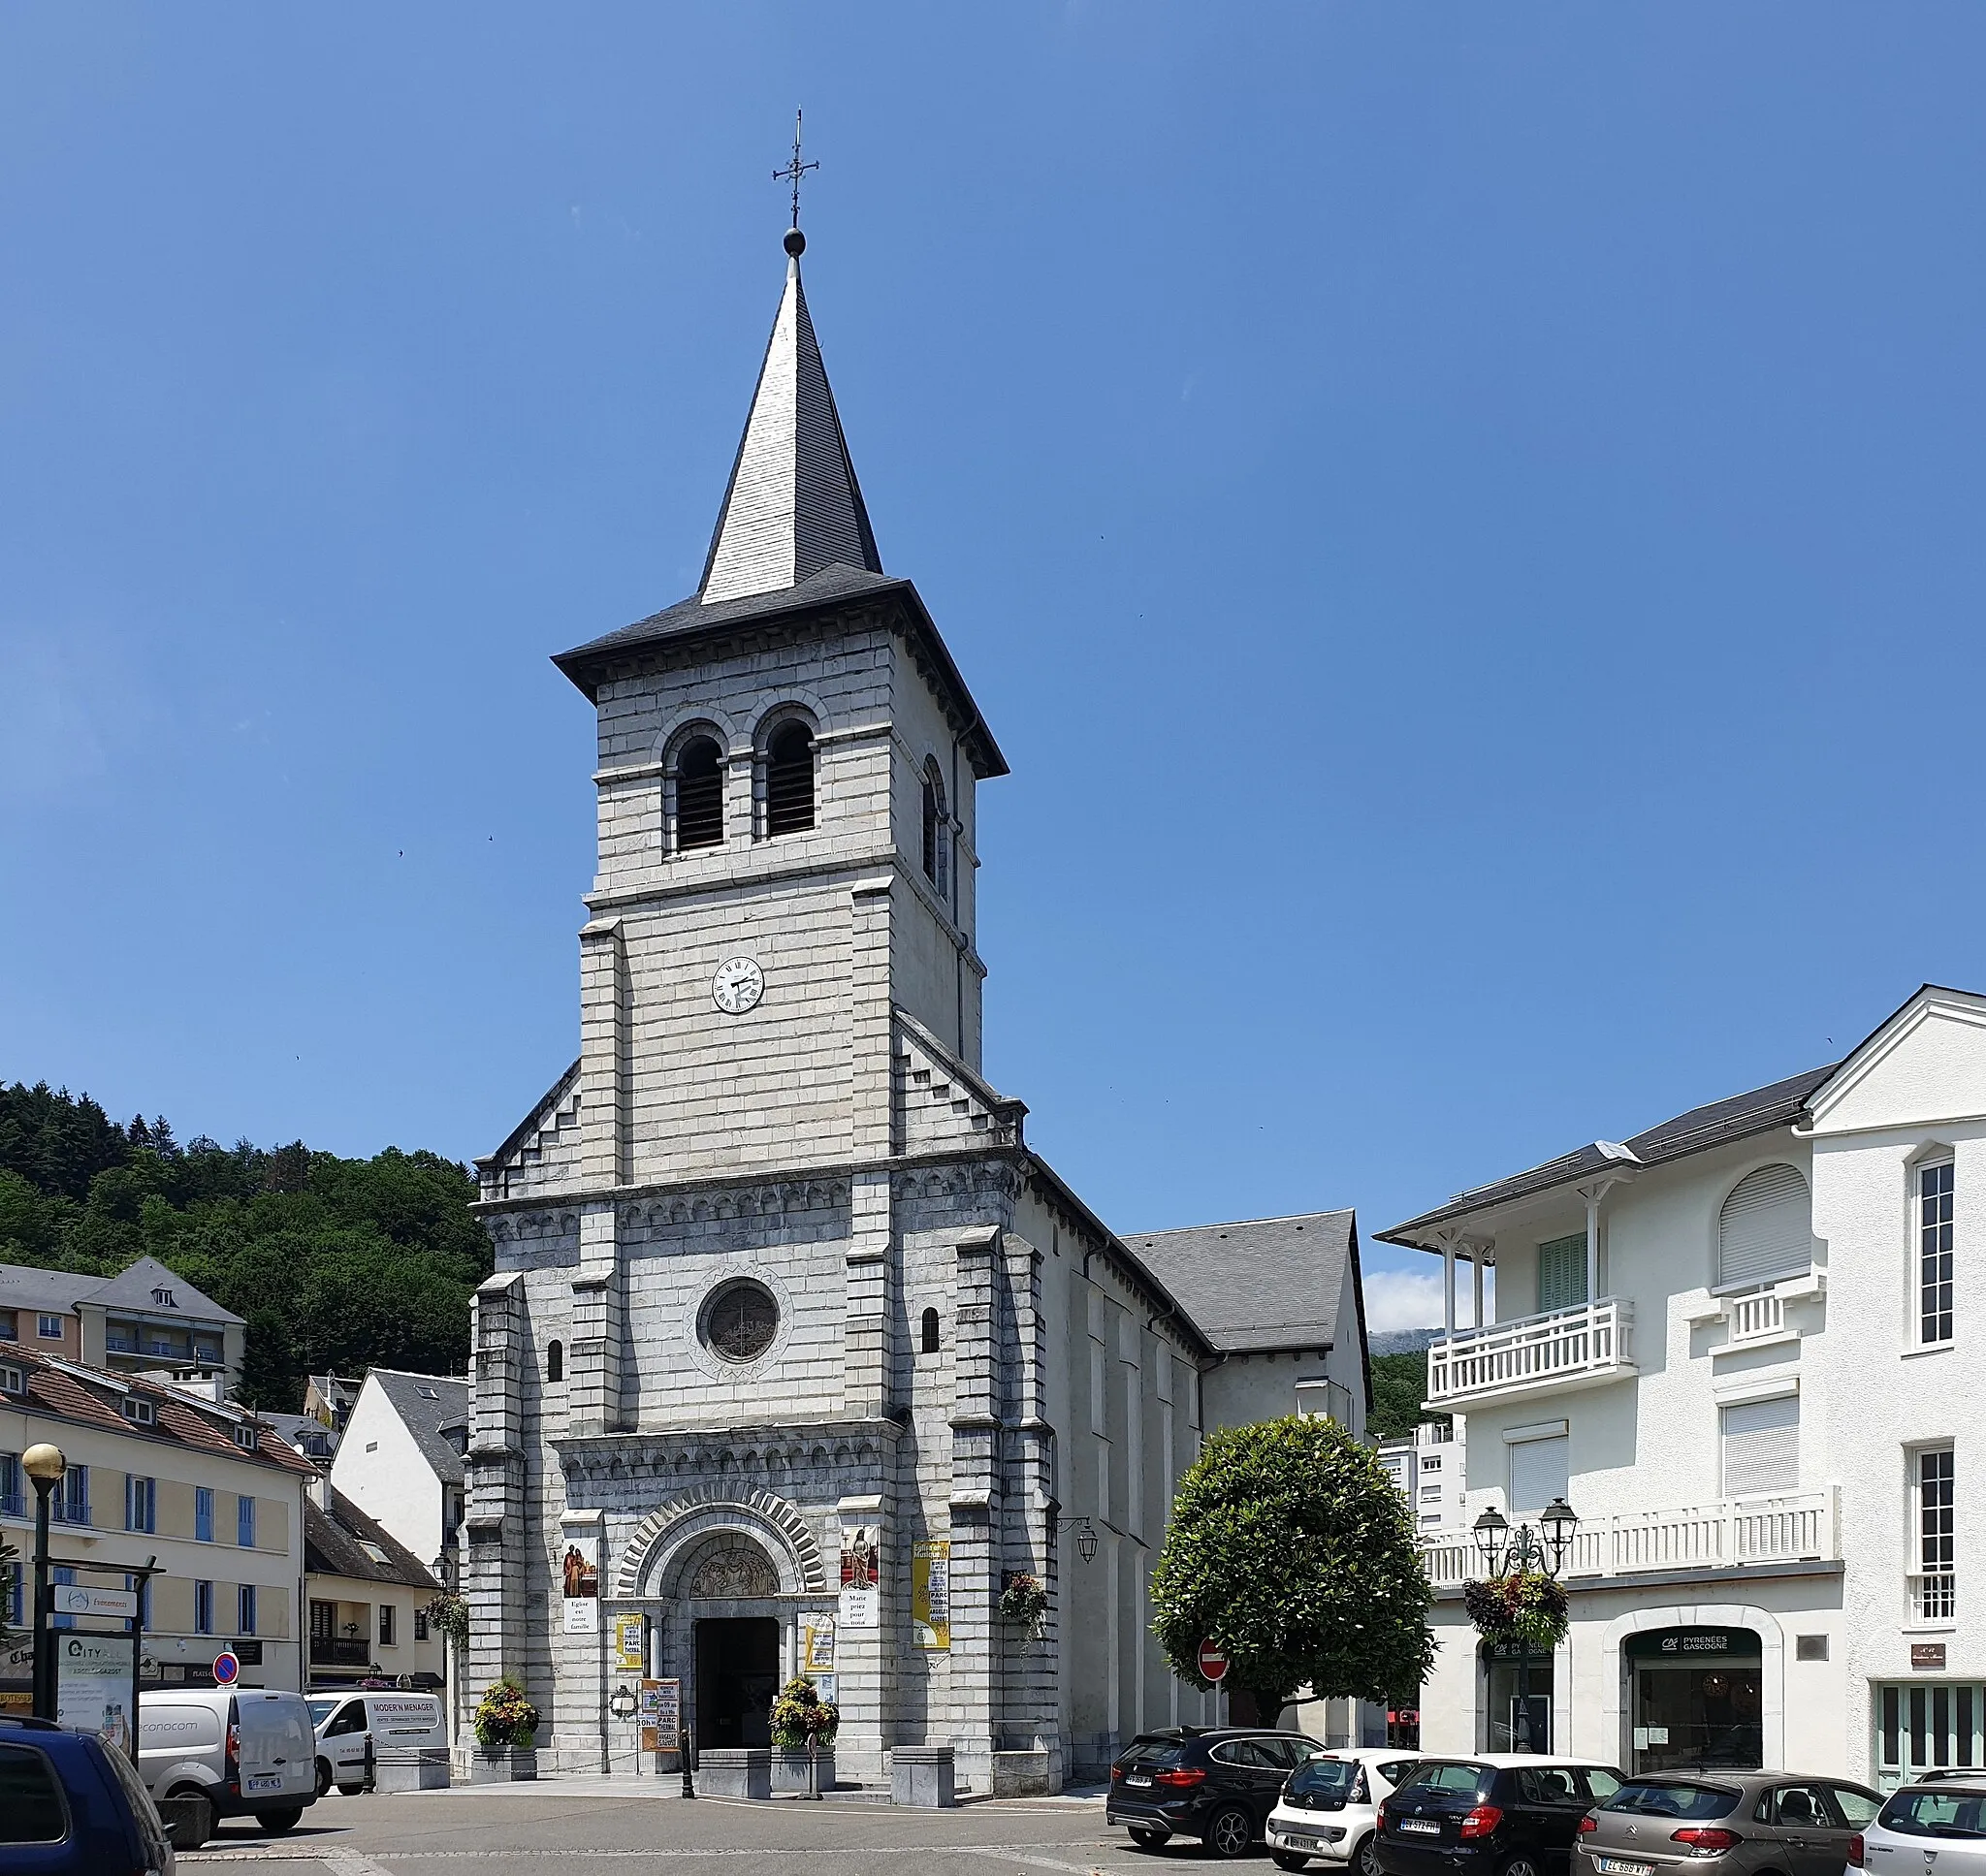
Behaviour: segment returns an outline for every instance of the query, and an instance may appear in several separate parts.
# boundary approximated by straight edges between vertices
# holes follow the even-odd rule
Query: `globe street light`
[[[33,1716],[51,1721],[56,1717],[56,1679],[50,1619],[52,1615],[48,1546],[49,1539],[50,1496],[66,1475],[67,1461],[59,1447],[46,1443],[30,1447],[21,1456],[21,1467],[33,1481],[37,1499],[34,1577],[32,1708]]]

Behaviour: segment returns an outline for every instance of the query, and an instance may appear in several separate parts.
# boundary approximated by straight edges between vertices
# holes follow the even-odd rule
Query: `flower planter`
[[[806,1794],[809,1790],[809,1753],[804,1749],[775,1747],[772,1754],[771,1774],[771,1790],[776,1795]],[[817,1757],[817,1784],[813,1788],[823,1793],[832,1790],[835,1782],[834,1755],[832,1746],[819,1750]]]
[[[535,1781],[537,1777],[537,1755],[535,1747],[500,1747],[493,1750],[478,1746],[470,1762],[470,1784]]]

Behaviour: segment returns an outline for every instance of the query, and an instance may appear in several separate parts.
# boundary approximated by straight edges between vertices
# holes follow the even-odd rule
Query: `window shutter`
[[[1581,1305],[1586,1302],[1586,1237],[1584,1231],[1542,1243],[1538,1247],[1538,1309],[1540,1313]]]
[[[1723,1491],[1726,1496],[1738,1497],[1795,1491],[1799,1483],[1799,1396],[1792,1394],[1767,1400],[1731,1405],[1722,1409]]]
[[[1537,1510],[1566,1494],[1569,1482],[1568,1438],[1561,1436],[1513,1443],[1509,1447],[1507,1497],[1511,1510]]]
[[[1807,1184],[1797,1167],[1780,1164],[1758,1168],[1740,1183],[1724,1203],[1719,1224],[1718,1284],[1725,1285],[1759,1282],[1807,1270],[1812,1259],[1811,1203]]]

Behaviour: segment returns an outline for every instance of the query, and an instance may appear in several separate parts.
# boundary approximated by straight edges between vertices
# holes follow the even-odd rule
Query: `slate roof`
[[[105,1306],[151,1312],[167,1307],[193,1320],[241,1324],[244,1320],[218,1305],[154,1257],[143,1256],[118,1274],[79,1294],[78,1300]],[[162,1287],[172,1291],[176,1300],[169,1306],[153,1302],[151,1290]]]
[[[789,253],[785,284],[698,589],[706,604],[789,588],[835,563],[881,574],[881,563],[807,307],[797,253]]]
[[[303,1450],[302,1442],[306,1436],[321,1440],[325,1443],[329,1454],[335,1455],[340,1437],[338,1430],[327,1427],[313,1415],[283,1413],[263,1413],[260,1417],[291,1447]]]
[[[462,1485],[464,1479],[464,1458],[440,1435],[443,1427],[467,1425],[470,1408],[470,1384],[466,1380],[374,1368],[368,1372],[409,1431],[436,1477],[445,1484]]]
[[[77,1297],[102,1280],[90,1275],[27,1266],[0,1265],[0,1309],[73,1315]]]
[[[116,1433],[135,1440],[222,1455],[247,1463],[262,1463],[292,1474],[313,1478],[317,1470],[256,1415],[235,1404],[197,1402],[180,1390],[131,1376],[113,1375],[64,1358],[40,1355],[28,1349],[0,1344],[0,1365],[21,1367],[26,1383],[26,1394],[0,1393],[0,1407]],[[156,1418],[152,1426],[138,1425],[125,1417],[118,1403],[128,1395],[151,1401]],[[236,1445],[233,1428],[243,1423],[256,1426],[257,1443],[253,1453]]]
[[[1347,1264],[1357,1262],[1356,1213],[1350,1209],[1284,1218],[1235,1222],[1125,1236],[1125,1242],[1179,1304],[1218,1353],[1231,1353],[1329,1347],[1338,1344],[1349,1326],[1337,1321]]]
[[[314,1497],[306,1492],[304,1514],[306,1573],[401,1584],[438,1594],[439,1586],[422,1562],[396,1538],[334,1488],[328,1492],[329,1509],[318,1506]],[[364,1547],[368,1542],[386,1553],[386,1563],[377,1562]]]
[[[1435,1248],[1424,1239],[1437,1226],[1490,1208],[1581,1180],[1614,1165],[1659,1165],[1789,1125],[1801,1116],[1810,1097],[1834,1075],[1839,1065],[1833,1064],[1692,1109],[1618,1143],[1595,1141],[1541,1165],[1459,1194],[1443,1205],[1377,1234],[1379,1240],[1419,1249]]]

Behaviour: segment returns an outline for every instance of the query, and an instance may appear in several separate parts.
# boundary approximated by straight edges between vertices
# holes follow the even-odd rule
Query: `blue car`
[[[0,1716],[0,1866],[11,1876],[173,1876],[176,1857],[148,1794],[125,1757],[97,1738],[37,1720]]]

